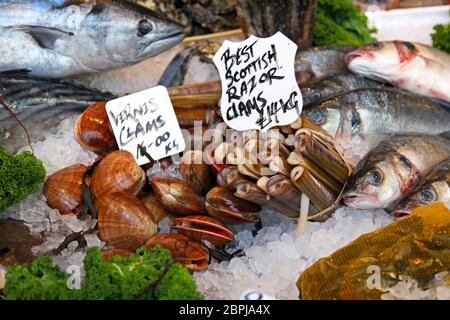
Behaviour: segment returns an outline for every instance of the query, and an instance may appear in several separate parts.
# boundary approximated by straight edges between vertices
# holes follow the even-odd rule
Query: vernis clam
[[[154,193],[149,193],[140,197],[141,202],[142,201],[149,211],[155,222],[158,223],[163,219],[168,216],[168,213],[160,203],[158,199]]]
[[[137,164],[132,154],[127,151],[121,150],[117,150],[107,155],[96,167],[92,176],[91,185],[91,190],[95,201],[101,198],[105,195],[112,192],[124,192],[136,195],[141,191],[145,184],[146,178],[145,173]]]
[[[190,186],[184,181],[179,179],[161,176],[154,176],[151,180],[151,184],[155,193],[163,207],[171,213],[178,215],[190,215],[204,213],[205,211],[204,204],[202,200]]]
[[[209,259],[209,252],[207,248],[183,234],[164,233],[156,235],[151,238],[146,242],[145,246],[150,249],[157,245],[157,244],[171,252],[174,260],[180,263],[188,269],[192,271],[200,271],[205,269],[208,267]]]
[[[116,141],[110,124],[108,118],[107,113],[105,108],[106,102],[96,102],[89,106],[80,116],[76,121],[74,134],[79,144],[83,147],[91,151],[101,153],[111,151],[118,148],[117,147]]]
[[[205,207],[209,215],[226,223],[235,224],[249,222],[254,222],[258,221],[258,214],[261,210],[259,206],[235,196],[228,188],[221,186],[216,186],[209,191],[206,197]]]
[[[212,182],[212,173],[210,169],[203,160],[203,156],[202,151],[198,150],[194,151],[189,151],[185,153],[181,159],[180,168],[180,173],[181,177],[185,180],[187,184],[195,190],[197,194],[201,195],[206,193],[210,189]]]
[[[172,228],[185,235],[191,238],[199,241],[204,240],[208,241],[214,245],[219,247],[223,246],[232,241],[233,237],[233,233],[221,222],[211,217],[202,215],[195,215],[193,216],[181,217],[177,218],[172,221]]]
[[[98,226],[100,235],[103,241],[117,249],[135,250],[157,232],[157,226],[150,213],[143,203],[135,196],[129,193],[118,192],[114,193],[110,193],[102,198],[97,202],[98,206]]]
[[[82,164],[76,164],[57,171],[49,176],[44,184],[43,192],[47,200],[47,203],[51,208],[58,209],[61,215],[69,214],[73,214],[77,215],[81,212],[83,204],[82,189],[82,177],[88,168]]]

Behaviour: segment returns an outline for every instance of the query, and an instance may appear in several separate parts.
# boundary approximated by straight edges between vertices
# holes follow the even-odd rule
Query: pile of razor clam
[[[364,234],[378,229],[412,212],[415,208],[437,202],[450,203],[450,55],[422,44],[398,41],[370,43],[362,47],[320,47],[297,51],[295,69],[304,104],[299,127],[287,126],[280,128],[285,154],[271,176],[286,180],[294,190],[280,207],[253,200],[247,194],[239,198],[244,179],[266,197],[259,170],[243,173],[238,166],[188,166],[166,159],[140,168],[117,148],[106,117],[106,127],[95,128],[95,119],[105,114],[103,101],[160,84],[167,85],[180,124],[188,134],[193,132],[194,121],[201,121],[203,130],[213,128],[227,129],[218,112],[221,85],[211,57],[223,39],[197,42],[183,42],[183,29],[178,24],[155,16],[151,11],[123,1],[93,4],[85,1],[0,1],[0,98],[5,108],[0,108],[0,145],[13,153],[32,148],[35,156],[43,161],[48,176],[44,187],[38,192],[0,214],[0,219],[20,219],[40,241],[30,249],[33,255],[51,255],[55,263],[65,268],[74,264],[82,266],[85,249],[94,246],[132,250],[138,245],[164,243],[163,237],[177,233],[199,240],[206,240],[197,251],[205,255],[182,263],[193,272],[199,290],[208,299],[239,299],[247,289],[256,289],[276,299],[298,299],[299,293],[295,283],[303,270]],[[351,177],[336,186],[326,178],[317,182],[315,192],[333,195],[327,206],[342,198],[342,202],[322,219],[307,222],[299,235],[296,218],[281,211],[292,205],[300,207],[301,194],[308,192],[289,180],[294,170],[288,159],[300,154],[296,129],[309,128],[330,145],[330,153],[351,166]],[[122,202],[151,212],[152,218],[138,217],[147,228],[138,235],[126,234],[135,229],[117,230],[102,222],[102,215],[111,215],[108,205]],[[113,166],[119,170],[130,168],[139,187],[133,186],[135,194],[101,200],[93,187],[107,182]],[[419,289],[414,279],[403,279],[383,296],[390,299],[435,299],[450,297],[450,287]],[[98,218],[83,214],[81,179],[87,168],[100,159],[90,181],[93,195],[98,197]],[[61,197],[64,180],[75,185],[78,194],[69,199],[54,199],[55,195]],[[84,234],[83,246],[77,239],[66,241],[75,233]],[[317,171],[326,171],[327,176],[340,175],[313,163]],[[173,193],[185,203],[183,207],[167,197]],[[238,180],[234,189],[223,186],[231,178]],[[273,171],[274,162],[257,160]],[[310,196],[312,203],[310,210],[322,210]],[[216,233],[205,237],[207,227]],[[29,147],[24,128],[32,139]],[[187,230],[186,226],[198,226],[198,230]],[[266,203],[279,201],[272,197]]]

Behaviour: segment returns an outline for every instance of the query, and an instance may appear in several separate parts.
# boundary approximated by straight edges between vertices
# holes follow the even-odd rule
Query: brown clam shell
[[[117,144],[110,124],[105,107],[107,102],[96,102],[89,106],[80,116],[76,121],[74,134],[79,144],[86,149],[94,152],[101,153],[117,149]]]
[[[107,195],[99,202],[98,213],[98,225],[100,235],[103,241],[117,249],[135,250],[157,232],[157,226],[148,210],[142,202],[135,196],[130,193],[111,193]]]
[[[157,244],[171,252],[174,260],[180,263],[188,269],[192,271],[200,271],[206,269],[209,263],[209,250],[199,243],[182,234],[165,233],[156,235],[151,238],[146,242],[145,246],[149,249],[153,248]]]
[[[139,167],[131,153],[123,150],[117,150],[107,155],[96,167],[92,176],[91,185],[91,190],[95,201],[102,198],[105,195],[112,192],[126,192],[136,195],[141,191],[145,184],[146,176],[145,172]]]
[[[195,240],[201,241],[202,240],[206,240],[216,246],[220,247],[225,245],[233,240],[233,234],[223,223],[216,219],[208,216],[200,215],[196,215],[194,216],[190,216],[177,218],[172,221],[172,228],[185,235]]]
[[[181,159],[180,168],[180,174],[184,181],[191,187],[195,190],[197,194],[201,195],[205,194],[211,188],[213,175],[209,167],[202,159],[203,156],[202,151],[190,151],[185,153]]]
[[[88,168],[82,164],[76,164],[62,169],[54,173],[48,177],[44,184],[43,192],[47,200],[48,206],[55,209],[58,209],[61,215],[72,214],[78,215],[81,212],[83,204],[82,189],[82,177]]]
[[[150,193],[140,197],[141,200],[147,208],[152,216],[154,221],[158,223],[163,219],[168,216],[168,213],[160,203],[158,199],[154,193]]]
[[[205,207],[209,215],[226,223],[234,224],[258,221],[258,213],[260,212],[261,208],[257,205],[237,197],[228,188],[221,186],[216,186],[209,191],[206,197]]]
[[[178,215],[187,215],[200,214],[205,212],[204,204],[202,200],[192,188],[184,181],[179,179],[161,176],[154,176],[151,180],[151,184],[155,193],[163,207],[171,213]]]

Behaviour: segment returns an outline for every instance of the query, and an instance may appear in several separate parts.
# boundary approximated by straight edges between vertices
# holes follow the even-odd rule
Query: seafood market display
[[[323,39],[336,36],[341,40],[316,48],[312,26],[331,22],[339,7],[327,12],[330,1],[275,1],[265,8],[261,2],[248,0],[222,6],[218,1],[181,1],[165,7],[166,1],[137,1],[102,1],[0,0],[0,235],[0,299],[67,297],[97,299],[177,299],[181,298],[238,299],[250,288],[276,299],[448,299],[450,295],[449,275],[450,147],[450,55],[422,44],[401,41],[375,42],[362,16],[355,23],[364,25],[357,36],[366,40],[343,42],[348,31],[341,34],[319,32]],[[293,68],[303,99],[302,113],[290,124],[280,125],[276,110],[272,110],[277,125],[264,132],[253,129],[239,131],[228,127],[221,115],[222,84],[211,59],[225,40],[243,40],[250,31],[261,37],[272,34],[280,28],[299,45]],[[187,147],[179,154],[155,160],[141,143],[135,150],[149,162],[140,166],[132,152],[119,149],[106,106],[108,101],[158,85],[166,86]],[[36,281],[55,281],[55,292],[37,292],[13,283],[24,276]],[[374,291],[365,285],[373,266],[381,268],[381,286]],[[65,286],[73,267],[80,268],[82,284],[78,291]],[[198,30],[222,31],[225,25],[242,29],[198,36]],[[139,109],[128,108],[120,116],[139,120]],[[160,14],[166,10],[170,17],[189,23],[185,28]],[[100,293],[95,281],[107,281],[107,288]],[[123,286],[129,288],[118,293],[107,291]],[[286,23],[278,24],[279,16],[286,13]],[[195,36],[182,41],[187,31]],[[314,20],[317,5],[321,10]],[[181,8],[190,8],[189,16]]]

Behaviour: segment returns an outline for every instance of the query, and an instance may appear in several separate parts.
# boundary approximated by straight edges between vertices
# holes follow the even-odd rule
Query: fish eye
[[[311,121],[317,125],[321,125],[325,123],[326,121],[326,117],[325,113],[321,110],[316,110],[311,113],[309,117]]]
[[[145,20],[141,20],[138,25],[138,34],[141,36],[143,36],[149,33],[153,30],[153,26],[152,25],[149,21],[144,19]]]
[[[421,202],[426,204],[436,201],[437,196],[434,190],[427,188],[428,189],[424,189],[419,192],[419,198]]]
[[[381,48],[381,44],[378,42],[375,42],[367,44],[368,47],[372,49],[379,49]]]
[[[321,99],[321,92],[319,91],[314,91],[313,94],[313,99],[316,101]]]
[[[378,185],[382,182],[383,178],[383,175],[381,171],[377,169],[375,169],[368,171],[368,173],[366,175],[366,179],[369,184],[374,185]]]

